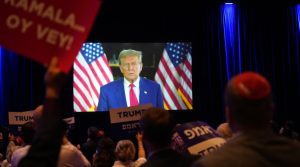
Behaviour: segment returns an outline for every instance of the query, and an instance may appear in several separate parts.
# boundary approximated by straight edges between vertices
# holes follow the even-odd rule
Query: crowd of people
[[[233,166],[242,167],[253,166],[257,167],[264,166],[284,166],[295,167],[300,165],[300,150],[299,135],[295,129],[293,123],[289,121],[277,132],[272,129],[272,113],[274,109],[271,86],[266,78],[255,72],[244,72],[235,76],[228,82],[225,92],[225,112],[226,122],[222,123],[215,130],[205,123],[192,123],[185,126],[177,125],[171,113],[160,108],[153,107],[144,112],[140,121],[141,129],[135,136],[136,141],[125,139],[114,141],[102,131],[96,127],[92,126],[87,129],[87,141],[76,146],[68,139],[67,126],[60,114],[60,96],[61,86],[64,81],[65,77],[57,67],[57,60],[53,59],[45,75],[46,93],[45,101],[42,107],[35,108],[34,120],[23,125],[20,136],[9,135],[10,142],[7,146],[6,155],[0,155],[1,167],[40,167],[47,166],[110,167],[161,167],[165,166],[180,167],[193,166],[191,167]],[[177,127],[177,131],[173,130]]]

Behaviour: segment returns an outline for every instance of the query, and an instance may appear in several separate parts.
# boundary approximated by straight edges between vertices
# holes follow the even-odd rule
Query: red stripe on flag
[[[78,79],[83,86],[88,90],[88,95],[89,93],[90,97],[93,97],[91,91],[90,93],[89,87],[80,74],[76,71],[74,71],[74,74]],[[97,90],[94,85],[95,84],[90,84],[90,85],[92,88],[92,90],[96,96],[100,96],[97,94],[99,94]],[[93,83],[89,77],[88,78],[89,82],[92,83]],[[87,96],[84,94],[79,94],[82,95]]]
[[[177,108],[181,108],[181,107],[177,99],[174,94],[178,92],[173,92],[170,88],[168,84],[164,84],[165,89],[170,97],[171,99],[174,103]],[[158,75],[161,80],[166,80],[166,78],[164,78],[162,72],[161,73],[160,68],[157,72]],[[166,81],[165,83],[167,83]]]
[[[90,68],[90,69],[95,77],[94,77],[100,85],[101,87],[103,84],[99,78],[100,77],[96,77],[97,75],[97,73],[94,68],[91,68],[92,66]]]
[[[75,63],[78,67],[88,79],[90,83],[94,83],[93,82],[89,76],[89,75],[85,67],[83,66],[82,65],[82,64],[77,61]],[[97,88],[96,89],[95,84],[89,84],[94,88],[92,88],[96,95],[99,96],[99,94]],[[75,70],[74,69],[74,74],[76,74],[81,75]],[[87,89],[89,88],[87,87],[86,87]],[[82,81],[84,81],[83,79]]]
[[[184,71],[181,75],[181,78],[185,81],[189,88],[190,87],[191,89],[192,85],[191,80],[189,79],[185,72]]]
[[[74,94],[73,99],[75,104],[79,107],[80,111],[85,112],[86,110],[81,104],[80,102]]]
[[[192,108],[192,93],[192,80],[191,76],[192,68],[192,60],[189,52],[190,52],[191,48],[190,43],[183,43],[177,42],[179,43],[166,43],[161,60],[160,60],[157,72],[156,73],[156,81],[160,83],[165,89],[163,91],[164,100],[166,101],[166,96],[170,96],[168,100],[170,105],[169,109],[176,109],[174,108],[181,109]],[[165,82],[169,80],[169,83]],[[181,93],[179,95],[179,89]],[[173,87],[174,84],[174,89]]]
[[[168,109],[170,109],[170,105],[166,99],[164,95],[163,94],[163,98],[164,102]]]
[[[161,64],[162,62],[164,69],[165,67],[165,70],[169,77],[172,81],[175,87],[176,88],[177,88],[179,84],[176,79],[171,70],[169,67],[170,65],[169,66],[164,58],[161,60]],[[165,78],[163,76],[163,74],[161,78]]]
[[[105,63],[107,66],[108,67],[109,67],[109,62],[106,56],[107,55],[101,57],[104,57],[102,58]],[[111,68],[107,68],[109,69],[110,73],[111,75],[112,73],[112,72]],[[110,81],[110,80],[109,79],[109,81]]]
[[[102,75],[103,75],[104,79],[105,79],[106,83],[109,83],[109,78],[106,73],[102,66],[101,65],[99,60],[95,62],[97,63],[96,64],[100,70]],[[103,84],[105,84],[100,81],[102,83],[101,87]],[[102,60],[103,55],[101,58]]]
[[[89,104],[88,108],[92,107],[94,105],[90,103],[86,96],[81,96],[84,101],[88,106]],[[76,82],[73,86],[79,93],[80,94],[84,94],[84,92],[82,92],[82,91],[77,84]]]
[[[105,85],[113,80],[112,73],[111,69],[110,69],[108,61],[102,47],[101,43],[84,43],[75,61],[76,68],[74,68],[74,76],[77,80],[76,79],[77,85],[74,81],[73,89],[78,91],[76,95],[77,101],[74,97],[74,107],[75,105],[79,106],[73,109],[77,111],[80,105],[80,109],[87,110],[91,109],[91,107],[96,108],[99,101],[100,90],[101,86]],[[80,85],[83,90],[78,89]],[[79,103],[82,102],[82,104]],[[85,90],[87,91],[82,91]]]
[[[186,61],[185,59],[184,64],[190,72],[192,71],[192,67],[189,61],[187,59]]]
[[[184,86],[180,85],[180,89],[183,94],[187,99],[189,102],[190,103],[192,103],[192,100],[190,96],[185,90],[186,89],[182,87]]]

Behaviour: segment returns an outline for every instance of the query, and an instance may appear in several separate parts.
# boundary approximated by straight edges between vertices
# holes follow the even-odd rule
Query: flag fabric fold
[[[161,60],[160,60],[157,71],[155,75],[155,81],[159,83],[162,89],[164,104],[165,109],[170,110],[178,110],[193,109],[192,96],[192,61],[191,52],[192,48],[191,43],[177,42],[179,43],[166,43]]]
[[[106,55],[104,51],[101,43],[84,43],[75,60],[73,68],[74,69],[73,80],[73,99],[74,111],[76,112],[95,111],[97,108],[100,92],[100,87],[112,81],[113,81],[113,77]]]

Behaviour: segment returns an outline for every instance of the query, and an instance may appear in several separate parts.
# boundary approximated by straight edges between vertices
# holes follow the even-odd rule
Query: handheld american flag
[[[193,109],[192,100],[192,61],[191,52],[192,48],[191,43],[184,43],[178,42],[180,43],[166,43],[163,53],[163,55],[159,63],[158,69],[155,75],[155,81],[159,83],[162,88],[165,109],[172,110],[189,109]]]
[[[112,72],[109,66],[109,64],[103,49],[101,43],[84,43],[74,63],[73,90],[73,98],[74,110],[75,112],[86,111],[95,111],[97,108],[100,92],[100,87],[112,81],[113,81],[113,77]]]

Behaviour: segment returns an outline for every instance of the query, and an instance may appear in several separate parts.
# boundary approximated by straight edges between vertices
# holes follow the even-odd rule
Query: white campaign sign
[[[33,111],[25,111],[23,112],[9,112],[9,125],[21,125],[29,121],[33,121]]]

